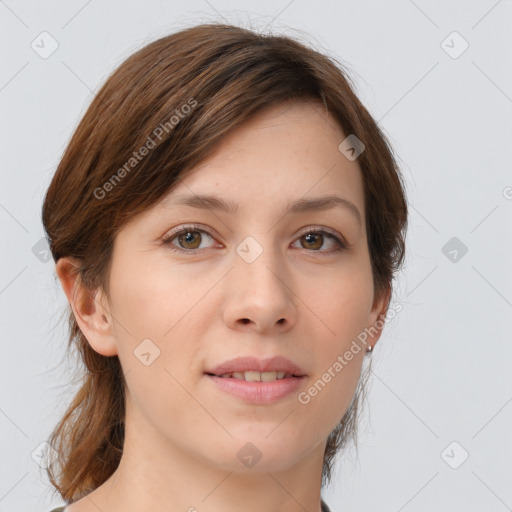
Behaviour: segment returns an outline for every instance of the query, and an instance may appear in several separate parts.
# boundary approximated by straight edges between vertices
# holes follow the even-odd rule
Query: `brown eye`
[[[206,231],[197,227],[192,225],[193,226],[186,226],[179,230],[176,230],[168,235],[162,240],[163,244],[168,246],[171,250],[184,253],[190,252],[191,253],[195,253],[202,252],[197,249],[202,249],[200,246],[205,237],[213,240],[212,236]]]
[[[307,233],[301,237],[301,240],[305,240],[306,249],[318,249],[322,247],[323,243],[323,235],[321,235],[317,233]]]
[[[307,232],[303,233],[297,240],[300,241],[301,247],[312,252],[318,253],[322,255],[329,255],[337,252],[346,249],[346,246],[339,237],[323,229],[313,230],[310,228]],[[326,241],[327,240],[331,240],[331,248],[326,250],[320,250]]]
[[[181,234],[176,237],[182,247],[188,249],[196,249],[199,247],[198,242],[200,245],[200,240],[199,231],[191,231],[187,230],[184,234]]]

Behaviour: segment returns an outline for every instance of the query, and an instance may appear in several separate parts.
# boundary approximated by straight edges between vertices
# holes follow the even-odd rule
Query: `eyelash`
[[[170,242],[179,236],[188,232],[198,232],[205,233],[214,239],[213,233],[195,224],[190,224],[182,227],[178,230],[173,231],[167,235],[162,239],[162,243],[168,246],[172,251],[184,254],[195,254],[200,253],[204,250],[192,249],[183,249],[175,246]],[[335,234],[320,227],[311,227],[299,234],[298,239],[309,234],[324,234],[335,241],[336,247],[327,251],[311,250],[311,252],[326,256],[343,251],[347,248],[346,244]]]

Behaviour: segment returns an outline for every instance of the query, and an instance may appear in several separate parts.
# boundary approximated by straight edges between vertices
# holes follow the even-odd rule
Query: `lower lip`
[[[296,391],[303,383],[305,376],[299,377],[291,377],[268,382],[249,382],[244,380],[232,378],[225,378],[213,375],[207,375],[220,389],[237,397],[241,398],[247,402],[255,404],[270,404],[282,399]]]

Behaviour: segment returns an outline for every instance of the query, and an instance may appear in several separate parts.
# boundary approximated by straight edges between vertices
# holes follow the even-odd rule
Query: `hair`
[[[224,24],[211,23],[191,27],[155,40],[133,53],[110,75],[94,98],[70,139],[46,193],[42,209],[42,220],[54,262],[64,257],[75,257],[79,262],[75,270],[78,280],[91,294],[100,287],[108,294],[108,279],[115,236],[130,219],[156,204],[191,170],[211,154],[228,133],[263,109],[292,100],[318,102],[335,118],[346,134],[354,134],[366,147],[357,159],[363,175],[367,239],[373,278],[375,302],[389,294],[394,276],[404,260],[407,207],[402,177],[389,142],[357,97],[348,74],[336,60],[287,36],[260,34],[248,29]],[[87,495],[107,480],[117,468],[123,452],[125,408],[125,381],[118,356],[106,357],[93,350],[79,327],[68,303],[69,336],[67,352],[76,350],[83,368],[78,371],[80,387],[48,441],[57,457],[47,470],[51,483],[69,504]],[[362,385],[358,389],[341,421],[329,435],[325,451],[322,475],[323,483],[330,481],[334,457],[357,432],[356,422]]]

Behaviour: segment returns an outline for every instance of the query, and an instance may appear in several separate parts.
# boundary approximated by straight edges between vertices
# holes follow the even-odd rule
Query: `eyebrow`
[[[335,207],[342,207],[348,209],[357,219],[362,226],[362,216],[356,205],[348,200],[335,195],[324,196],[306,199],[302,198],[293,202],[288,209],[289,213],[296,214],[313,211],[323,211],[331,209]],[[182,195],[166,199],[165,204],[169,206],[175,206],[182,205],[200,209],[217,210],[234,215],[238,212],[238,204],[213,195]]]

